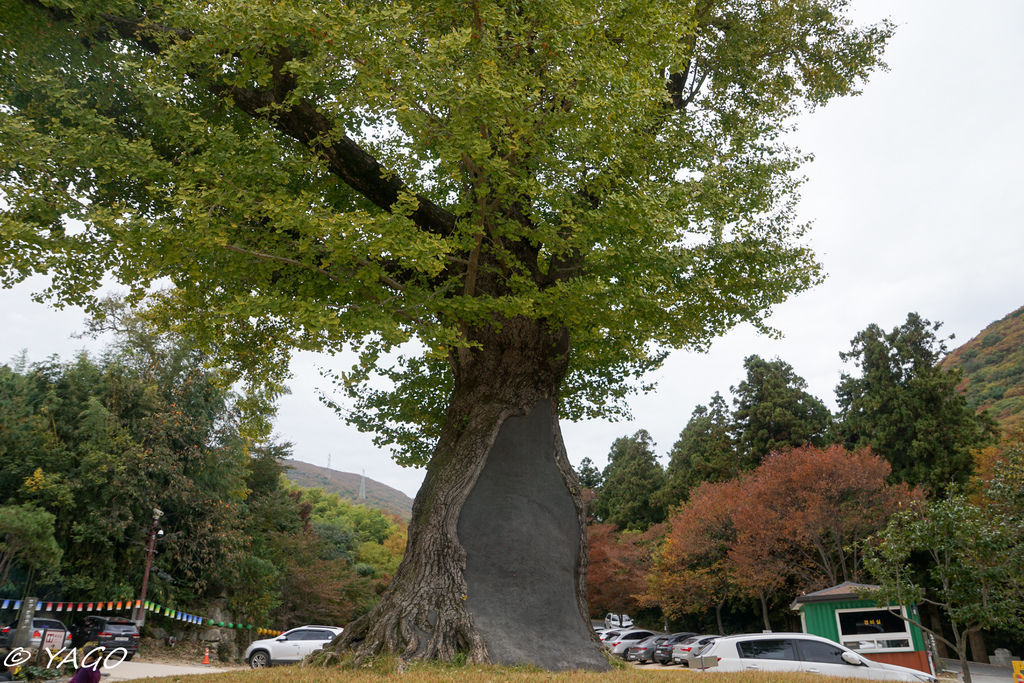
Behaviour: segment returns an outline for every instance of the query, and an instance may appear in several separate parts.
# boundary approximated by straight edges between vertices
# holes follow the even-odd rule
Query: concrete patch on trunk
[[[485,640],[492,663],[506,665],[531,664],[551,670],[588,669],[606,670],[610,667],[592,639],[588,623],[582,619],[576,600],[575,575],[581,531],[572,498],[554,461],[554,438],[551,402],[541,400],[526,417],[511,417],[503,424],[479,478],[464,505],[458,525],[458,536],[467,553],[466,579],[468,587],[467,606],[475,625]]]

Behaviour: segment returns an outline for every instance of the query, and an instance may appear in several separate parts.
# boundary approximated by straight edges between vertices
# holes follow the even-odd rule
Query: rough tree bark
[[[531,664],[552,670],[608,668],[590,629],[585,599],[586,544],[584,507],[579,486],[565,454],[557,421],[557,390],[566,370],[569,343],[564,332],[547,330],[543,321],[516,319],[469,332],[480,348],[459,350],[451,359],[455,382],[444,426],[422,486],[415,499],[405,556],[382,600],[371,612],[350,624],[330,649],[339,654],[351,649],[358,661],[380,653],[397,653],[404,659],[449,659],[464,651],[469,661],[505,664]]]

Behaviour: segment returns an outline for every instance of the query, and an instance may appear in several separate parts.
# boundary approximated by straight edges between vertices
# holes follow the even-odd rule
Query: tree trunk
[[[961,667],[961,672],[963,683],[972,683],[972,681],[966,649],[967,650],[965,642],[958,650],[958,654]]]
[[[970,645],[971,661],[988,664],[989,660],[984,635],[980,630],[970,631],[968,639]]]
[[[942,616],[937,608],[930,604],[925,604],[921,606],[922,612],[927,612],[928,620],[928,624],[933,633],[939,637],[935,638],[937,655],[940,658],[949,658],[949,651],[943,636],[943,625]]]
[[[511,665],[530,664],[552,670],[609,668],[594,638],[585,601],[586,538],[583,500],[576,478],[566,456],[557,420],[557,390],[566,369],[568,346],[565,334],[548,332],[541,322],[516,318],[495,328],[470,331],[481,347],[452,354],[455,384],[444,427],[414,504],[405,556],[390,586],[372,611],[349,625],[331,650],[338,653],[351,648],[358,662],[376,654],[396,653],[403,659],[450,659],[464,651],[469,661]]]
[[[771,632],[772,630],[769,619],[767,597],[764,591],[759,591],[764,628],[766,632]]]

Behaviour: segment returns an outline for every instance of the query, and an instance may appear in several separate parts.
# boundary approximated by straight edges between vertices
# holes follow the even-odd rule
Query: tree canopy
[[[0,14],[0,180],[3,283],[42,272],[54,278],[48,296],[84,304],[106,274],[128,286],[135,300],[160,287],[158,312],[261,387],[280,383],[290,349],[361,349],[364,368],[339,377],[343,387],[358,385],[370,367],[400,346],[410,355],[383,372],[403,391],[358,391],[353,418],[422,463],[422,442],[437,432],[451,375],[444,358],[482,343],[472,330],[524,315],[566,332],[573,346],[569,372],[561,393],[565,416],[614,412],[638,375],[659,363],[666,348],[699,347],[741,320],[760,325],[770,306],[818,281],[819,271],[792,216],[802,154],[779,139],[795,114],[855,90],[877,62],[892,26],[852,27],[844,0],[807,0],[779,5],[733,0],[698,5],[654,3],[348,3],[328,8],[305,2],[190,3],[66,2],[8,2]],[[420,441],[402,428],[415,424]]]
[[[716,607],[721,630],[721,608],[729,598],[749,597],[761,601],[765,628],[771,628],[768,616],[772,596],[777,593],[813,591],[845,581],[860,581],[865,575],[857,544],[881,528],[898,509],[919,497],[905,485],[886,484],[889,464],[866,449],[852,453],[840,446],[821,448],[807,446],[773,453],[754,469],[726,482],[706,482],[693,489],[689,500],[671,513],[667,522],[668,532],[660,552],[654,556],[645,602],[660,605],[670,617]]]
[[[688,497],[689,491],[701,483],[726,481],[737,476],[745,469],[735,445],[733,417],[722,395],[716,391],[707,406],[698,405],[694,410],[689,421],[680,434],[670,453],[665,475],[665,485],[658,497],[666,508],[677,505]]]
[[[228,596],[222,606],[239,620],[287,625],[301,621],[339,622],[367,612],[394,571],[404,548],[405,533],[389,517],[320,492],[285,489],[281,460],[290,454],[289,444],[250,442],[240,436],[233,396],[185,339],[155,333],[141,320],[110,304],[107,326],[116,328],[115,342],[98,359],[83,354],[70,361],[0,366],[0,557],[0,583],[20,594],[27,589],[62,599],[133,598],[138,594],[153,506],[165,512],[159,522],[166,533],[158,543],[147,597],[200,610]]]
[[[642,545],[642,539],[638,533],[618,533],[614,524],[592,524],[588,528],[589,563],[587,581],[587,593],[590,615],[595,617],[607,612],[635,614],[638,607],[638,596],[643,592],[646,574],[646,553]]]
[[[971,633],[985,628],[1002,627],[1018,631],[1024,624],[1024,596],[1021,574],[1021,538],[1015,516],[1004,516],[1006,509],[973,505],[961,494],[942,499],[925,501],[898,512],[866,546],[866,565],[881,586],[877,594],[880,603],[897,604],[925,603],[937,607],[950,622],[952,641],[932,629],[924,627],[953,648],[958,654],[966,683],[971,681],[967,658],[967,647]],[[1022,467],[1019,459],[1001,464],[997,487],[1016,478],[1014,495],[1019,498]]]
[[[63,552],[54,539],[54,515],[31,505],[0,505],[0,590],[4,590],[13,567],[20,566],[25,569],[36,570],[53,574],[59,566]]]

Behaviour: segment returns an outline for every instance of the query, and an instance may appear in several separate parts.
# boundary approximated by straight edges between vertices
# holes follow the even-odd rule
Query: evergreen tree
[[[736,442],[744,469],[754,469],[768,453],[788,448],[809,445],[819,446],[825,444],[832,422],[831,413],[821,401],[806,391],[806,381],[795,373],[791,365],[779,359],[767,362],[754,354],[744,360],[747,377],[737,387],[733,387],[735,411]]]
[[[946,340],[937,336],[942,323],[933,323],[911,312],[905,323],[887,333],[873,323],[853,338],[850,351],[839,354],[843,361],[852,361],[860,370],[860,376],[843,374],[837,389],[841,437],[848,448],[870,447],[891,462],[893,479],[923,486],[933,494],[944,494],[951,486],[967,484],[973,470],[972,449],[992,442],[995,432],[994,422],[985,414],[976,414],[968,406],[964,397],[956,388],[961,378],[960,370],[946,371],[938,366],[946,351]]]
[[[584,457],[580,463],[577,473],[579,481],[581,487],[595,490],[599,489],[602,483],[602,476],[601,471],[597,468],[589,457]]]
[[[609,461],[602,474],[603,483],[593,506],[594,513],[601,521],[617,525],[621,529],[643,530],[665,519],[665,509],[657,500],[657,493],[664,485],[664,472],[653,450],[654,443],[647,431],[641,430],[630,437],[621,437],[614,442],[609,455]]]
[[[693,488],[704,482],[720,482],[732,479],[742,470],[732,433],[734,428],[732,415],[722,395],[716,391],[707,405],[698,405],[694,410],[689,421],[670,452],[670,459],[666,472],[666,483],[658,497],[665,508],[683,503]]]

